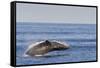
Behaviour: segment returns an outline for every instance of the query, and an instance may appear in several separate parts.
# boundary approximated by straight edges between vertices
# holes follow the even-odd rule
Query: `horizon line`
[[[97,24],[95,23],[71,23],[73,22],[69,23],[61,22],[62,23],[58,22],[15,22],[18,23],[34,23],[43,24],[41,23],[48,24]]]

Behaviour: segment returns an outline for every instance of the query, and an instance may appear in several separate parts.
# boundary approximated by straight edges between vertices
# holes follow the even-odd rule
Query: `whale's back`
[[[46,40],[46,41],[40,43],[32,47],[26,51],[26,55],[27,54],[31,56],[39,55],[43,55],[49,52],[54,50],[58,50],[67,49],[69,47],[61,43],[57,42],[51,42]],[[33,43],[33,45],[34,45],[34,44]]]

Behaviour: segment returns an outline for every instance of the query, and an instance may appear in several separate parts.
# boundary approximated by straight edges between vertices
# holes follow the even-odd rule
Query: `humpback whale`
[[[33,43],[30,47],[29,45],[29,47],[26,51],[25,54],[31,56],[40,56],[44,55],[49,52],[56,50],[61,50],[69,48],[69,45],[67,44],[55,41],[51,41],[45,40],[47,41],[40,42],[35,44],[35,47]]]

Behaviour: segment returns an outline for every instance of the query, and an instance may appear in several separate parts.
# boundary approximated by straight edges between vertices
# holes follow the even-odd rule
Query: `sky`
[[[69,6],[65,6],[53,5],[37,4],[21,3],[17,3],[16,14],[16,21],[19,22],[24,22],[22,23],[28,22],[37,23],[35,22],[44,23],[65,23],[80,24],[96,24],[96,8],[94,7],[83,7]]]

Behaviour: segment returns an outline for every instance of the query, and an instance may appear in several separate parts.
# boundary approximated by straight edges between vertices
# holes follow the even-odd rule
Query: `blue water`
[[[54,23],[56,24],[46,23],[19,23],[19,21],[16,25],[17,29],[16,30],[16,35],[17,33],[16,38],[16,64],[19,65],[25,65],[36,64],[40,64],[57,63],[72,62],[89,61],[95,61],[96,59],[96,24],[65,24],[59,23],[61,24]],[[55,40],[68,43],[70,46],[70,48],[65,50],[59,51],[53,51],[48,53],[49,56],[37,57],[25,57],[24,54],[29,45],[36,42],[46,40],[46,39],[49,40]]]

